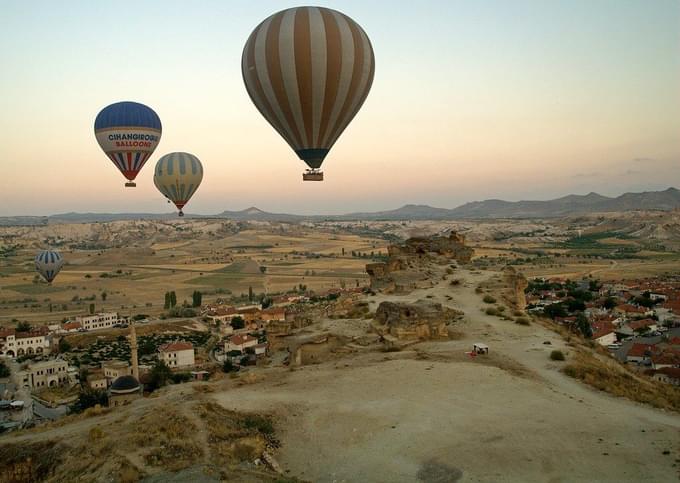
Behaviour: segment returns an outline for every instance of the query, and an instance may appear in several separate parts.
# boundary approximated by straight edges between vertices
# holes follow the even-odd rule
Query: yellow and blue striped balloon
[[[191,154],[183,152],[174,152],[165,155],[160,158],[157,163],[154,172],[154,183],[157,188],[164,196],[175,204],[179,210],[179,216],[183,216],[183,208],[197,190],[203,178],[203,168],[199,159],[195,156]]]

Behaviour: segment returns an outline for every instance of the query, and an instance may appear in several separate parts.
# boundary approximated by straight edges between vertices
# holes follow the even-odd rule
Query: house
[[[268,343],[264,342],[253,346],[254,352],[256,356],[261,356],[266,355],[268,348]]]
[[[620,316],[630,317],[649,316],[653,314],[653,310],[642,307],[635,306],[630,304],[620,304],[613,308],[613,313]]]
[[[194,349],[192,343],[183,341],[178,341],[161,345],[158,350],[158,358],[171,368],[175,368],[190,367],[195,365]]]
[[[671,368],[673,367],[680,368],[680,351],[669,347],[665,347],[663,348],[658,348],[650,357],[652,364],[652,368],[655,369]]]
[[[277,321],[285,321],[286,317],[286,312],[285,308],[281,307],[270,307],[272,308],[265,309],[261,311],[261,316],[262,320],[266,322]]]
[[[626,361],[629,362],[642,363],[646,361],[649,361],[652,354],[655,350],[655,346],[650,344],[633,343],[626,355]]]
[[[91,389],[100,390],[105,390],[108,386],[107,379],[104,375],[104,372],[100,369],[96,369],[94,370],[90,370],[86,380],[87,384]]]
[[[593,334],[591,338],[601,345],[608,346],[616,342],[617,338],[615,331],[615,327],[613,323],[609,321],[605,320],[598,320],[591,323]]]
[[[14,357],[27,355],[48,353],[51,345],[52,338],[47,327],[41,327],[30,331],[19,332],[12,328],[4,329],[0,329],[0,356]]]
[[[78,316],[75,318],[75,322],[80,323],[82,328],[87,331],[94,330],[108,329],[121,322],[127,321],[124,319],[119,318],[118,313],[113,312],[111,313],[99,313],[87,316]]]
[[[105,361],[101,363],[101,369],[106,380],[106,387],[110,386],[114,380],[125,375],[132,375],[132,369],[128,362],[124,361],[116,360],[109,361]]]
[[[59,359],[52,359],[54,360],[43,361],[31,364],[26,369],[19,371],[15,374],[15,378],[18,385],[29,388],[33,390],[72,384],[73,382],[69,376],[68,369],[68,364],[65,360]]]
[[[637,333],[649,331],[653,331],[657,329],[657,323],[655,320],[647,318],[647,319],[636,320],[632,321],[627,324],[633,331]]]
[[[82,326],[80,322],[67,322],[62,325],[62,331],[69,333],[74,332],[76,332],[82,329],[83,329]]]
[[[680,368],[669,367],[666,367],[653,371],[652,376],[655,380],[676,386],[680,386]]]
[[[231,351],[237,351],[244,352],[246,348],[253,347],[258,345],[258,339],[247,334],[242,335],[238,334],[230,337],[225,341],[224,350],[225,354]]]

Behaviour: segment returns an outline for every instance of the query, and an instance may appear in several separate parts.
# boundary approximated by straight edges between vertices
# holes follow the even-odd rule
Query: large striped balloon
[[[57,275],[63,266],[64,260],[58,252],[50,250],[43,250],[36,255],[35,262],[36,271],[49,283],[51,283]]]
[[[162,131],[161,121],[156,113],[150,108],[142,104],[134,102],[119,102],[110,105],[105,108],[97,115],[94,127],[95,135],[100,146],[109,158],[129,181],[125,185],[131,188],[135,186],[134,180],[159,143]]]
[[[157,188],[166,198],[174,203],[179,210],[179,216],[183,216],[182,209],[197,190],[203,178],[203,168],[199,159],[195,156],[191,154],[183,152],[174,152],[165,155],[159,159],[156,165],[154,173],[154,183]]]
[[[374,54],[368,37],[362,28],[349,17],[337,11],[321,7],[297,7],[281,11],[269,17],[256,27],[245,44],[242,56],[242,72],[246,88],[255,106],[312,170],[318,169],[332,146],[360,109],[370,90],[374,75]]]

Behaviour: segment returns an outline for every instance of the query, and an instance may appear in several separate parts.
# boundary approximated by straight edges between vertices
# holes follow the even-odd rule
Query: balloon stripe
[[[255,65],[255,38],[261,27],[259,25],[251,35],[244,50],[242,65],[242,73],[246,86],[250,86],[247,90],[250,97],[257,108],[274,129],[285,139],[285,131],[276,118],[274,111],[268,101],[257,73]]]
[[[311,91],[313,108],[312,117],[308,122],[312,127],[312,137],[311,148],[319,146],[319,136],[323,110],[327,76],[327,61],[326,34],[323,19],[319,10],[317,7],[309,7],[307,10],[309,13],[308,19],[310,32],[310,40],[311,70],[310,75],[312,83]]]
[[[349,124],[358,111],[361,106],[359,102],[363,96],[372,64],[372,60],[369,53],[370,49],[370,45],[366,45],[367,38],[363,33],[360,27],[345,17],[345,19],[352,33],[355,56],[351,85],[343,107],[340,113],[339,120],[334,131],[325,144],[330,148],[335,142]]]
[[[294,66],[296,73],[296,92],[300,107],[302,122],[299,127],[305,137],[304,144],[306,148],[314,143],[313,116],[313,90],[312,86],[313,78],[311,33],[309,19],[309,8],[299,8],[295,17],[293,45],[295,62]]]
[[[326,88],[324,96],[324,101],[322,118],[320,128],[319,139],[324,139],[329,128],[330,115],[337,96],[341,69],[341,42],[340,32],[334,17],[327,9],[320,9],[326,34],[327,57],[326,72]],[[323,141],[319,144],[323,147]]]
[[[291,133],[291,138],[289,141],[294,149],[298,149],[302,146],[301,137],[297,129],[286,90],[283,78],[282,68],[279,44],[281,25],[284,15],[280,13],[274,16],[267,32],[266,38],[265,51],[267,66],[270,81],[273,92]]]
[[[352,38],[352,33],[344,16],[337,12],[333,11],[332,14],[339,27],[340,35],[340,47],[342,58],[338,91],[329,120],[329,125],[325,135],[322,139],[322,146],[329,146],[329,138],[337,128],[340,111],[347,97],[352,79],[352,75],[354,70],[354,46]]]
[[[294,138],[292,131],[284,115],[273,89],[268,66],[266,50],[267,50],[267,43],[268,31],[270,28],[272,18],[268,18],[264,23],[257,34],[254,44],[254,54],[256,71],[255,75],[259,78],[265,97],[272,108],[276,116],[268,118],[270,124],[275,125],[274,119],[278,120],[278,124],[283,132],[282,136],[292,147]]]
[[[307,146],[310,138],[307,134],[305,127],[302,109],[302,103],[298,81],[298,76],[296,67],[297,59],[303,53],[296,50],[296,44],[295,31],[297,15],[298,11],[302,11],[305,9],[290,9],[283,12],[278,39],[278,47],[280,59],[292,59],[292,62],[280,62],[280,65],[283,85],[295,125],[296,131],[299,134],[300,146]]]

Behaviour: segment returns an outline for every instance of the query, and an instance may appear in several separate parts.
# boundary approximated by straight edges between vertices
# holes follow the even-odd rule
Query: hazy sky
[[[680,185],[680,4],[677,0],[393,1],[348,0],[318,3],[342,11],[361,24],[372,40],[376,59],[376,78],[365,105],[324,162],[325,182],[301,182],[304,165],[252,105],[241,80],[240,57],[247,36],[258,23],[273,12],[298,4],[278,1],[0,1],[0,214],[48,214],[69,211],[172,211],[152,183],[153,165],[163,153],[186,150],[201,158],[206,171],[203,183],[185,211],[205,214],[256,206],[272,212],[331,213],[394,208],[408,202],[447,207],[485,198],[540,199],[593,191],[608,195]],[[93,133],[94,116],[107,104],[129,99],[150,105],[163,120],[162,143],[137,178],[137,189],[124,189],[124,178],[100,150]]]

